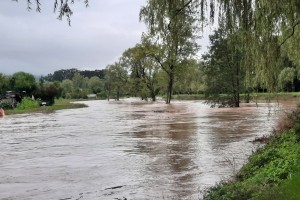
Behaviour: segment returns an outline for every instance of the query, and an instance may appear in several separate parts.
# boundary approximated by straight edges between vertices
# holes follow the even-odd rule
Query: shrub
[[[45,84],[39,87],[35,94],[36,97],[41,99],[41,100],[46,102],[50,105],[53,105],[55,100],[55,97],[59,97],[61,92],[59,87],[52,83],[47,83],[49,84]]]
[[[21,104],[20,102],[17,106],[17,109],[21,109],[22,110],[30,108],[35,108],[40,107],[40,102],[39,98],[38,100],[33,100],[30,98],[26,97],[22,99]]]
[[[4,100],[0,100],[0,107],[6,109],[12,108],[11,104],[12,104],[10,99],[2,99]]]

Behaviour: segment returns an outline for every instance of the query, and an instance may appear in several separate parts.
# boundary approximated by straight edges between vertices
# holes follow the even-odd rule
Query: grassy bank
[[[51,106],[45,106],[30,108],[20,109],[6,110],[6,115],[17,114],[30,113],[37,112],[41,112],[45,113],[52,112],[58,110],[67,109],[71,109],[87,107],[85,104],[79,103],[71,103],[75,101],[76,100],[66,99],[57,99],[59,100],[55,100],[55,104]]]
[[[281,125],[281,130],[284,129],[284,132],[278,131],[270,138],[265,146],[259,149],[249,158],[249,162],[245,164],[233,180],[226,182],[220,183],[214,187],[209,189],[205,195],[204,200],[266,200],[270,199],[281,200],[295,200],[300,198],[300,192],[299,188],[300,180],[300,108],[298,107],[297,111],[293,112]]]

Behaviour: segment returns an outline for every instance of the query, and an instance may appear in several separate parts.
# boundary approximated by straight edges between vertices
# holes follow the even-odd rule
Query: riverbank
[[[6,113],[6,115],[19,114],[29,113],[40,112],[44,113],[53,112],[57,110],[67,109],[71,109],[87,107],[88,106],[82,103],[72,103],[77,100],[71,99],[57,99],[56,101],[55,99],[55,104],[51,106],[44,106],[32,108],[18,109],[10,109],[5,111]]]
[[[300,179],[300,106],[296,110],[285,119],[283,119],[279,124],[278,131],[275,131],[271,137],[267,141],[266,145],[256,151],[249,159],[248,163],[244,165],[237,175],[230,181],[220,183],[214,187],[209,189],[204,196],[204,200],[239,200],[243,199],[260,200],[266,200],[270,199],[277,200],[294,200],[299,199],[300,193],[299,189]]]

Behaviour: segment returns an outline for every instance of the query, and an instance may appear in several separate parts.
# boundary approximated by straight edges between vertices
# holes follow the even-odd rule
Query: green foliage
[[[239,107],[240,97],[240,93],[243,92],[243,84],[245,73],[242,63],[243,57],[243,49],[240,48],[241,44],[238,30],[234,33],[228,34],[225,29],[221,27],[215,31],[210,37],[211,46],[208,54],[204,56],[205,62],[204,69],[205,77],[205,81],[207,86],[207,90],[205,92],[209,100],[209,103],[226,105],[230,106]]]
[[[11,108],[11,103],[10,99],[4,99],[0,100],[0,108],[2,108],[6,109]]]
[[[179,69],[178,72],[179,72],[176,77],[176,81],[174,85],[174,94],[194,94],[203,93],[207,89],[205,83],[204,64],[203,62],[199,62],[196,60],[190,59],[192,60],[186,60]]]
[[[160,66],[162,70],[164,70],[167,75],[167,88],[166,90],[167,94],[166,103],[170,104],[172,96],[174,84],[176,75],[184,60],[192,58],[196,53],[198,49],[196,41],[197,37],[196,34],[199,29],[197,22],[198,16],[197,9],[200,5],[200,1],[191,1],[187,0],[179,1],[171,1],[149,0],[146,6],[142,7],[140,14],[140,18],[146,23],[151,41],[156,46],[155,50],[150,54]]]
[[[71,68],[73,69],[64,69],[58,70],[52,73],[51,73],[44,77],[42,77],[42,80],[52,82],[57,81],[61,82],[67,79],[71,79],[70,80],[74,77],[75,73],[79,73],[82,76],[86,78],[99,77],[97,78],[104,79],[104,69],[100,70],[86,70],[82,71],[75,68]]]
[[[4,74],[0,73],[0,95],[5,93],[9,88],[9,77],[5,76]]]
[[[160,87],[158,83],[158,75],[160,67],[154,59],[150,55],[154,49],[154,45],[153,47],[145,37],[142,41],[142,44],[137,44],[136,46],[125,51],[121,57],[122,63],[129,71],[130,75],[129,86],[130,93],[134,96],[139,96],[143,99],[148,99],[146,98],[151,97],[152,101],[156,101],[156,97],[160,90]]]
[[[17,72],[13,74],[10,80],[10,85],[11,89],[17,92],[21,92],[25,91],[29,96],[37,87],[36,81],[33,75],[25,72]]]
[[[95,94],[102,92],[104,87],[104,82],[99,78],[100,77],[95,76],[91,77],[88,81],[88,86],[92,91]]]
[[[62,87],[62,97],[65,98],[72,98],[71,93],[72,95],[73,86],[73,82],[71,80],[67,79],[65,80],[63,80],[60,84],[61,89]]]
[[[280,72],[279,77],[279,85],[282,90],[284,88],[286,84],[291,83],[293,83],[296,75],[296,70],[294,68],[288,67],[286,68],[285,68]]]
[[[59,97],[61,93],[61,88],[60,90],[59,85],[52,83],[46,83],[41,85],[40,85],[36,92],[35,93],[35,98],[38,98],[42,100],[43,101],[48,102],[49,106],[50,105],[54,104],[54,100]]]
[[[78,73],[75,73],[72,79],[73,80],[67,79],[63,80],[60,84],[61,91],[61,95],[63,98],[74,99],[87,99],[87,95],[93,93],[95,94],[100,93],[104,93],[105,89],[104,88],[104,80],[102,80],[95,76],[90,78],[84,77]]]
[[[36,112],[40,112],[47,113],[52,112],[58,110],[67,109],[71,109],[87,107],[87,105],[78,103],[72,103],[70,102],[75,100],[59,99],[55,100],[55,104],[51,106],[43,106],[31,108],[21,109],[14,109],[6,110],[6,114],[8,115],[15,114],[29,113]]]
[[[32,108],[36,108],[40,107],[41,100],[34,100],[30,98],[26,97],[22,99],[21,103],[18,104],[16,109],[21,110]]]
[[[128,80],[128,74],[125,67],[124,63],[121,62],[117,62],[112,65],[107,66],[106,71],[105,78],[105,82],[108,100],[111,97],[115,98],[117,101],[125,93]]]

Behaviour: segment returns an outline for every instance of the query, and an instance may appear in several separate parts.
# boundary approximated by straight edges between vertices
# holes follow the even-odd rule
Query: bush
[[[10,99],[4,99],[0,101],[0,107],[6,109],[12,108],[11,104],[12,106],[12,104]]]
[[[55,102],[55,97],[59,97],[61,92],[60,89],[56,85],[52,83],[48,83],[41,86],[39,88],[36,92],[35,95],[35,97],[39,98],[43,101],[48,103],[48,105],[53,105]]]
[[[41,100],[40,102],[39,98],[38,100],[33,100],[30,98],[26,97],[22,99],[21,104],[20,102],[17,106],[17,109],[23,110],[25,109],[32,108],[36,108],[40,107]]]

